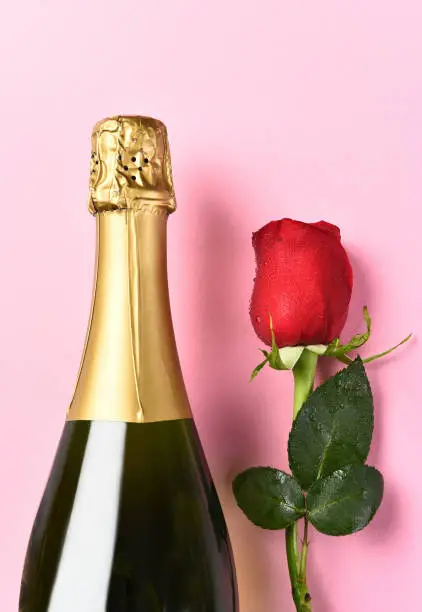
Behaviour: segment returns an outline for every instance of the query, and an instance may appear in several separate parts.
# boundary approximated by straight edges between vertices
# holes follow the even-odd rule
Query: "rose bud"
[[[284,219],[269,223],[254,234],[252,241],[256,256],[256,276],[250,306],[250,315],[256,334],[266,344],[271,345],[270,316],[278,348],[301,345],[328,344],[339,335],[346,321],[353,283],[352,269],[347,255],[341,243],[339,228],[324,221],[310,224],[289,219]]]

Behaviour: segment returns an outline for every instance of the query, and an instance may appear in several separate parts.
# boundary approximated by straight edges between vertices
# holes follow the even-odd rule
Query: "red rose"
[[[298,345],[327,344],[339,335],[346,321],[353,283],[352,269],[349,260],[340,240],[340,229],[323,221],[309,224],[289,219],[283,219],[268,224],[255,233],[252,240],[256,255],[257,268],[255,282],[251,300],[250,313],[253,326],[258,337],[271,346],[271,337],[269,316],[271,315],[277,344],[279,348]]]

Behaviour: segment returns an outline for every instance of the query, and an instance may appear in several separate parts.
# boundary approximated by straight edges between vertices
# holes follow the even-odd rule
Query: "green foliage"
[[[256,377],[266,364],[268,361],[267,357],[266,359],[257,365],[253,371],[251,375],[250,380],[251,381]]]
[[[349,342],[342,346],[338,337],[328,345],[325,355],[340,358],[347,356],[349,353],[364,345],[368,340],[370,336],[372,324],[368,309],[367,309],[366,305],[363,310],[363,314],[366,326],[366,331],[360,334],[356,334]]]
[[[284,529],[305,515],[320,532],[330,535],[346,535],[364,528],[372,518],[380,505],[383,493],[383,478],[375,468],[364,465],[370,449],[374,422],[372,393],[362,360],[358,358],[346,368],[329,379],[309,395],[295,419],[290,433],[288,446],[289,462],[293,477],[274,468],[266,467],[251,468],[238,475],[234,481],[233,488],[238,505],[252,522],[265,529]],[[356,345],[365,341],[363,334],[351,341]],[[264,352],[266,360],[258,366],[258,372],[269,360],[270,354]],[[368,316],[367,325],[370,333],[370,321]]]
[[[341,343],[339,338],[334,339],[328,346],[324,354],[327,356],[333,357],[346,364],[352,363],[352,359],[349,354],[364,345],[370,338],[372,327],[372,322],[366,305],[363,310],[363,313],[366,326],[366,331],[360,334],[356,334],[350,341],[343,345]],[[398,348],[410,340],[413,334],[410,334],[400,342],[392,347],[384,351],[363,359],[363,363],[368,363],[374,361],[390,354]]]
[[[294,422],[290,433],[288,446],[289,464],[293,474],[304,490],[308,489],[316,479],[325,477],[344,465],[364,463],[369,453],[373,430],[373,402],[371,390],[362,362],[359,358],[348,367],[329,379],[315,390],[304,404]]]
[[[239,506],[252,523],[266,529],[283,529],[292,524],[305,514],[305,498],[297,482],[289,475],[277,469],[268,467],[253,467],[239,474],[233,482],[233,491]]]
[[[310,489],[307,496],[307,512],[309,520],[317,530],[325,534],[334,536],[347,535],[358,531],[366,527],[379,507],[383,496],[383,478],[379,471],[372,467],[364,465],[352,465],[337,470],[328,477],[317,480]]]
[[[279,370],[291,370],[299,360],[305,348],[302,346],[286,347],[279,349],[276,342],[272,320],[270,315],[270,326],[272,341],[271,351],[261,350],[265,357],[265,360],[256,366],[251,375],[250,380],[253,380],[264,367],[267,363],[272,369]],[[318,346],[312,347],[312,350],[320,351],[322,347]]]
[[[300,360],[302,354],[305,349],[318,355],[322,355],[334,358],[347,365],[351,364],[354,360],[349,355],[365,344],[369,339],[371,334],[372,324],[368,309],[365,305],[363,310],[363,314],[366,326],[366,331],[362,333],[354,335],[348,343],[342,345],[340,338],[336,338],[328,345],[313,345],[278,348],[275,340],[275,336],[271,316],[270,319],[270,327],[272,338],[272,347],[270,352],[260,349],[265,356],[265,360],[256,366],[251,375],[250,381],[254,379],[267,363],[272,368],[276,370],[292,370]],[[410,334],[400,342],[392,347],[384,351],[362,359],[363,363],[368,363],[374,361],[390,354],[398,348],[410,340],[413,334]]]

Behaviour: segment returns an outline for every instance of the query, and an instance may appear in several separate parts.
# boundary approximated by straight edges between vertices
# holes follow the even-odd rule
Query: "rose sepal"
[[[271,352],[260,349],[266,358],[253,370],[250,380],[253,380],[258,374],[267,364],[272,368],[276,370],[292,370],[300,358],[305,349],[320,356],[332,357],[347,365],[353,362],[353,358],[348,354],[356,351],[361,347],[366,344],[371,335],[372,327],[372,321],[367,307],[364,305],[363,314],[366,327],[365,332],[356,334],[346,343],[342,344],[340,338],[335,338],[329,345],[319,344],[315,345],[297,346],[278,348],[275,337],[272,319],[270,314],[270,326],[272,342]],[[396,345],[380,353],[362,359],[363,363],[368,363],[385,356],[391,353],[408,341],[413,336],[410,334]]]
[[[371,335],[372,327],[372,321],[367,306],[364,306],[363,311],[364,320],[366,325],[366,331],[362,333],[356,334],[352,337],[350,341],[345,344],[341,344],[340,338],[336,338],[328,345],[324,355],[329,357],[333,357],[347,365],[353,362],[353,358],[348,354],[354,352],[359,348],[366,344]],[[397,344],[390,348],[380,353],[362,359],[363,363],[368,363],[385,356],[391,353],[408,341],[413,336],[410,334]]]
[[[272,342],[271,352],[261,349],[260,349],[266,358],[253,370],[250,380],[253,380],[264,367],[267,363],[272,368],[276,370],[293,370],[293,369],[305,350],[307,350],[318,355],[324,355],[327,349],[327,345],[290,346],[279,348],[276,343],[272,319],[270,314],[270,326]]]

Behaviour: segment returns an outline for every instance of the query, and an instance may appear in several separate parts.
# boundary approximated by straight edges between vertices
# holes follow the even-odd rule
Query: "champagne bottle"
[[[89,326],[77,383],[52,469],[32,530],[24,566],[19,607],[20,612],[234,612],[238,610],[235,570],[225,522],[192,416],[180,368],[171,319],[166,266],[166,230],[168,214],[176,209],[166,128],[161,122],[147,117],[119,116],[99,122],[94,129],[92,140],[89,209],[96,217],[97,233],[96,282]]]

